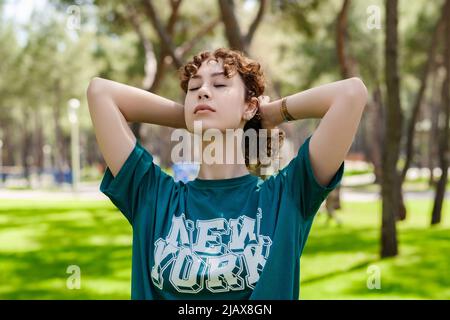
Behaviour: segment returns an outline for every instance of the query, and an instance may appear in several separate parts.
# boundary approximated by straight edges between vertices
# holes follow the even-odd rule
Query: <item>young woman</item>
[[[259,64],[235,50],[220,48],[212,52],[206,51],[197,55],[180,70],[181,87],[186,94],[184,106],[149,92],[102,78],[94,78],[89,85],[87,92],[90,113],[100,149],[108,166],[101,183],[100,188],[126,217],[133,227],[132,299],[299,299],[300,259],[314,217],[323,200],[341,181],[344,169],[344,159],[351,146],[366,103],[367,91],[361,79],[352,78],[323,85],[271,102],[264,95],[264,76]],[[189,183],[177,182],[154,163],[152,155],[138,142],[126,122],[143,122],[184,129],[194,133],[195,122],[202,124],[201,135],[209,129],[221,130],[234,129],[241,134],[251,128],[273,129],[284,121],[292,121],[306,118],[322,118],[318,127],[305,141],[294,158],[283,168],[264,180],[250,173],[249,152],[245,150],[245,161],[211,163],[201,162],[198,177]],[[218,152],[223,156],[236,151],[237,146],[224,144]],[[203,139],[201,147],[206,147],[210,142]]]

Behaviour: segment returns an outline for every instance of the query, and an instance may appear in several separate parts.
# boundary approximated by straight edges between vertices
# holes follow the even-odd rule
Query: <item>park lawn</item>
[[[424,200],[412,200],[406,202],[408,213],[407,220],[397,224],[399,244],[399,257],[379,260],[379,243],[381,219],[380,202],[367,203],[361,202],[344,202],[342,210],[337,212],[343,221],[343,227],[338,227],[332,223],[327,227],[325,214],[319,213],[314,223],[301,259],[301,299],[450,299],[450,212],[447,200],[444,204],[443,219],[441,226],[429,227],[432,202]],[[372,267],[380,271],[380,289],[369,289],[367,285],[368,277],[374,274]]]
[[[123,216],[109,201],[76,202],[10,201],[1,200],[0,205],[0,299],[130,299],[131,262],[131,227]],[[378,256],[379,228],[380,224],[379,203],[343,202],[343,210],[338,212],[344,223],[343,227],[326,226],[324,214],[317,215],[301,260],[301,299],[450,299],[450,289],[449,267],[450,263],[450,237],[449,208],[445,206],[444,220],[441,226],[429,228],[430,201],[408,201],[407,205],[410,214],[407,220],[398,224],[400,248],[400,257],[379,261]],[[81,271],[81,289],[68,290],[66,283],[68,278],[67,267],[77,265]],[[377,266],[381,272],[381,289],[369,290],[366,285],[368,275],[367,271],[370,266]]]
[[[0,299],[130,299],[132,229],[127,221],[109,201],[76,202],[10,201],[1,200],[0,208]],[[66,281],[72,275],[66,272],[71,264],[80,267],[81,277],[80,289],[67,289]]]

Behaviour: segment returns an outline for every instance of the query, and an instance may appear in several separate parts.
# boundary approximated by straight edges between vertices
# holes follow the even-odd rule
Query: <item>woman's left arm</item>
[[[343,80],[319,86],[288,96],[286,102],[287,110],[296,120],[310,118],[321,118],[320,124],[314,132],[311,138],[309,147],[310,161],[317,181],[324,186],[328,185],[345,158],[352,144],[366,104],[368,94],[364,83],[356,77]],[[281,99],[260,106],[264,125],[265,120],[267,127],[274,127],[282,123],[283,119],[280,111]]]

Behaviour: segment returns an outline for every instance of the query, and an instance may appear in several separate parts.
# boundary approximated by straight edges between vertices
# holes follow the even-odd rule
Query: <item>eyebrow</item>
[[[224,74],[223,70],[222,72],[216,72],[211,74],[211,77],[214,77],[220,75],[224,75]],[[202,77],[203,76],[197,74],[193,76],[192,75],[191,79],[201,79]]]

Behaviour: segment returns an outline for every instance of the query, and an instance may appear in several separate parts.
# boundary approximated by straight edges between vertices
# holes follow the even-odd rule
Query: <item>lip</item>
[[[194,114],[197,114],[198,112],[203,113],[205,113],[209,111],[211,112],[215,112],[215,110],[210,106],[206,104],[198,104],[194,109]]]

